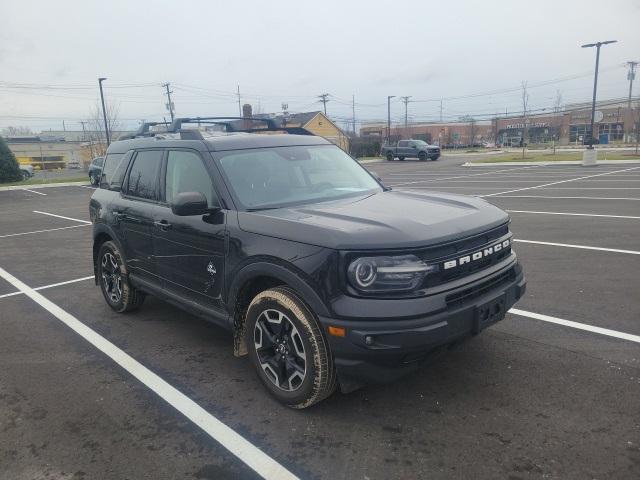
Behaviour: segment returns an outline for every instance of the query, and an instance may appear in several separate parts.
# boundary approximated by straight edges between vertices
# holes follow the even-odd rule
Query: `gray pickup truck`
[[[407,140],[401,140],[395,145],[384,144],[381,151],[388,161],[393,161],[396,157],[401,161],[405,160],[405,158],[416,158],[421,161],[432,160],[437,160],[441,154],[440,147],[429,144],[421,140],[415,140],[411,139]]]

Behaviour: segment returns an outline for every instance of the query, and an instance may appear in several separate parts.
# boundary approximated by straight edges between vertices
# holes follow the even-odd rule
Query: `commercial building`
[[[106,146],[103,137],[103,132],[77,131],[46,131],[39,134],[5,137],[7,144],[20,164],[28,164],[37,169],[47,170],[52,169],[65,168],[70,164],[86,168],[93,157],[101,155],[104,151]],[[114,139],[127,132],[114,132]]]
[[[406,128],[392,125],[390,137],[391,141],[410,138],[420,139],[445,146],[456,146],[489,143],[513,147],[522,146],[523,140],[529,145],[545,145],[555,143],[559,145],[580,145],[588,141],[591,115],[591,104],[584,103],[566,105],[561,112],[553,113],[546,113],[523,116],[512,116],[498,117],[484,121],[464,121],[452,123],[429,123],[411,124]],[[612,145],[635,142],[637,133],[640,107],[634,106],[629,110],[627,101],[603,101],[597,103],[594,118],[594,137],[597,143]],[[360,132],[362,137],[379,137],[386,139],[386,124],[382,123],[363,124]]]

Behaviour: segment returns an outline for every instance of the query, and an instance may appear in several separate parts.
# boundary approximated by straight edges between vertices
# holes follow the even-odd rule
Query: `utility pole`
[[[595,67],[594,84],[593,95],[590,124],[589,149],[593,149],[594,137],[594,122],[596,101],[598,73],[599,65],[600,49],[602,45],[612,44],[617,42],[617,40],[609,40],[611,41],[598,42],[590,44],[585,44],[580,47],[587,48],[596,47],[596,60]]]
[[[439,117],[440,119],[440,123],[442,123],[443,119],[443,101],[441,97],[440,104],[440,113]]]
[[[326,105],[329,100],[328,99],[329,94],[327,93],[322,93],[324,94],[320,94],[318,97],[323,104],[324,111],[325,117],[326,115]]]
[[[355,109],[355,95],[352,95],[352,132],[355,137],[356,130],[356,126]]]
[[[629,142],[631,139],[631,132],[633,132],[633,119],[634,117],[631,104],[633,80],[635,79],[635,69],[638,64],[638,61],[628,61],[627,64],[629,68],[628,77],[629,82],[629,86],[628,105],[627,116],[630,120],[630,124],[627,130],[627,137],[626,141]]]
[[[110,144],[110,138],[107,120],[105,105],[102,83],[102,82],[106,80],[108,78],[102,77],[101,77],[97,80],[99,80],[99,85],[102,107],[104,124],[107,146],[107,148]]]
[[[390,130],[391,126],[390,113],[390,100],[393,98],[395,98],[395,96],[389,96],[387,97],[388,103],[388,112],[387,131],[387,144],[391,143],[390,142]]]
[[[237,94],[238,100],[239,116],[241,117],[243,116],[242,112],[241,103],[241,98],[239,85],[237,85]]]
[[[405,120],[404,124],[405,130],[405,134],[407,133],[408,125],[408,106],[409,100],[412,96],[403,96],[399,98],[401,98],[405,106]]]
[[[167,108],[170,114],[171,119],[172,123],[174,119],[174,107],[173,103],[171,99],[171,93],[173,93],[170,89],[170,83],[168,82],[162,85],[162,86],[166,88],[166,94],[168,99]]]

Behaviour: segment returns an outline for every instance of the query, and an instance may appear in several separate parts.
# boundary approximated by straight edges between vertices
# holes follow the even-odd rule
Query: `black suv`
[[[139,307],[148,293],[232,331],[236,356],[249,355],[264,386],[280,401],[294,408],[305,408],[329,396],[337,386],[345,393],[369,382],[389,381],[415,368],[434,351],[450,346],[504,318],[505,312],[525,293],[524,275],[512,249],[508,214],[481,199],[444,193],[393,191],[339,148],[320,137],[270,131],[278,128],[268,122],[260,135],[243,120],[179,119],[164,133],[154,135],[143,129],[136,137],[112,143],[108,150],[100,182],[89,203],[94,229],[93,260],[96,279],[110,308],[122,313]],[[223,125],[228,133],[209,133],[187,127],[187,123]]]

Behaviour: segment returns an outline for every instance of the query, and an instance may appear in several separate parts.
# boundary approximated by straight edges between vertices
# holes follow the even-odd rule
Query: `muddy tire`
[[[121,253],[115,243],[111,241],[107,241],[101,245],[98,255],[98,279],[101,290],[106,301],[109,306],[118,313],[122,313],[134,310],[141,306],[145,297],[143,293],[135,289],[129,282],[125,263]]]
[[[336,388],[336,371],[328,343],[315,316],[295,292],[287,287],[277,287],[258,293],[248,307],[246,322],[246,341],[250,358],[263,385],[278,401],[292,408],[300,409],[308,407],[330,396]]]

